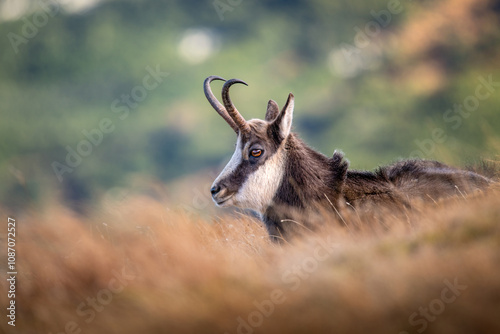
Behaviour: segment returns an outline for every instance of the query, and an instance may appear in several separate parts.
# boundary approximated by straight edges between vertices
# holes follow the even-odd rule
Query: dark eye
[[[258,149],[252,149],[250,153],[252,157],[258,157],[262,155],[263,151],[264,150]]]

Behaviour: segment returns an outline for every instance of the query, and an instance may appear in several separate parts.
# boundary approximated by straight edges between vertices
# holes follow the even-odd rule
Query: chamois
[[[281,112],[276,101],[269,100],[264,120],[254,119],[246,121],[234,106],[229,95],[229,90],[232,85],[238,83],[248,85],[243,81],[236,79],[226,80],[217,76],[210,76],[204,80],[204,93],[212,106],[237,134],[236,149],[229,162],[214,182],[210,191],[215,204],[220,207],[234,206],[254,211],[264,223],[271,238],[275,241],[288,238],[297,231],[297,226],[313,229],[317,223],[318,208],[329,210],[339,215],[338,209],[347,207],[371,209],[375,207],[396,208],[410,208],[412,199],[432,200],[486,188],[492,181],[485,177],[472,172],[453,168],[436,161],[420,160],[404,160],[391,165],[379,168],[373,172],[350,170],[342,153],[335,151],[333,157],[329,158],[306,145],[291,130],[294,106],[294,96],[290,93]],[[209,84],[214,80],[225,81],[222,90],[222,104],[214,97]]]

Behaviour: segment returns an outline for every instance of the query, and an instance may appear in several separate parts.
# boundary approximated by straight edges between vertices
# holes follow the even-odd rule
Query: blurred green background
[[[282,106],[289,92],[296,96],[294,128],[307,143],[330,156],[335,149],[342,149],[354,168],[371,169],[398,159],[419,156],[461,166],[482,159],[498,160],[500,148],[500,1],[475,0],[435,1],[358,1],[302,0],[280,1],[210,0],[177,1],[143,0],[7,0],[0,3],[0,185],[0,202],[4,208],[16,211],[51,200],[60,201],[78,210],[115,188],[139,188],[146,184],[172,184],[181,179],[205,180],[218,171],[233,153],[235,134],[209,105],[203,94],[202,82],[209,75],[243,79],[250,85],[232,88],[233,100],[245,118],[263,118],[268,99],[274,99]],[[221,82],[213,82],[213,91],[219,96]],[[80,157],[66,157],[73,149]]]

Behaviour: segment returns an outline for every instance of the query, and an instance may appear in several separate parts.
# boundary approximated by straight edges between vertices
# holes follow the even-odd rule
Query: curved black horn
[[[229,89],[233,84],[240,83],[248,86],[246,82],[238,79],[230,79],[224,83],[222,90],[222,97],[225,108],[228,114],[232,118],[234,122],[242,133],[246,133],[250,132],[250,128],[246,121],[241,115],[235,107],[230,98],[229,93]]]
[[[231,127],[238,134],[239,128],[233,120],[229,115],[224,107],[216,98],[212,92],[210,85],[212,81],[216,80],[227,81],[221,77],[217,76],[210,76],[205,79],[204,84],[204,92],[207,99],[211,105],[218,113]]]

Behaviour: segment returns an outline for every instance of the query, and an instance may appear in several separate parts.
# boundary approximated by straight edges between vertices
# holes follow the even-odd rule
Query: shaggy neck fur
[[[304,220],[302,216],[309,213],[309,209],[319,205],[324,207],[326,203],[336,203],[342,194],[347,172],[348,164],[339,153],[334,154],[333,158],[329,158],[305,145],[295,134],[290,134],[285,142],[286,157],[283,174],[280,185],[274,197],[271,205],[266,208],[262,218],[272,238],[277,239],[286,238],[291,231],[300,228],[310,229],[310,219]]]

